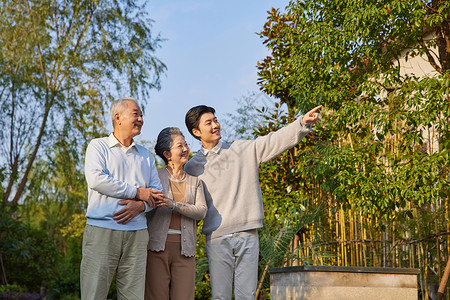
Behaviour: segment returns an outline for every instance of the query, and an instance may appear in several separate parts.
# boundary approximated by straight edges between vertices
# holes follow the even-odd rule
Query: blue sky
[[[232,113],[237,109],[236,100],[250,91],[260,92],[257,83],[257,61],[262,59],[269,53],[256,33],[261,31],[268,16],[267,12],[272,7],[284,9],[289,0],[230,0],[226,1],[210,0],[189,1],[185,0],[156,1],[148,0],[149,17],[154,20],[153,31],[168,40],[162,43],[156,54],[167,66],[167,72],[162,78],[162,87],[160,91],[152,91],[146,105],[143,130],[139,139],[154,141],[159,131],[168,126],[179,127],[184,133],[193,150],[199,150],[199,143],[189,135],[184,124],[184,117],[187,110],[195,105],[204,104],[214,107],[220,120],[226,113]]]

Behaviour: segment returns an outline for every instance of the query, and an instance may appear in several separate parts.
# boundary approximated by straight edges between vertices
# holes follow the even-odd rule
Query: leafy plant
[[[315,221],[321,209],[318,207],[307,211],[303,210],[298,210],[294,207],[288,210],[287,215],[281,215],[279,221],[265,222],[264,227],[258,230],[260,247],[260,270],[259,283],[257,293],[257,298],[262,290],[268,286],[267,277],[269,268],[278,267],[282,267],[290,261],[295,260],[299,265],[310,264],[314,261],[315,256],[324,255],[323,253],[319,253],[318,246],[322,244],[323,239],[320,233],[321,232]],[[293,245],[294,236],[301,234],[303,232],[308,232],[308,238],[302,241],[299,246]],[[304,248],[309,248],[311,255],[307,256],[302,255]]]
[[[57,275],[55,267],[60,257],[55,244],[47,235],[44,231],[36,229],[24,224],[4,211],[0,211],[0,257],[2,261],[3,284],[11,283],[26,287],[27,291],[40,291],[42,286],[46,287],[53,277]]]

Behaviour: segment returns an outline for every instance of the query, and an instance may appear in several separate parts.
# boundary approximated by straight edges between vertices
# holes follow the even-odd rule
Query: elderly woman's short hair
[[[162,154],[166,151],[170,151],[170,150],[173,145],[173,137],[179,135],[184,136],[179,128],[175,127],[167,127],[162,130],[159,134],[157,138],[157,142],[155,147],[155,151],[157,155],[163,159],[166,165],[168,164],[167,158]]]
[[[115,114],[118,113],[123,112],[124,110],[127,106],[127,102],[130,101],[134,102],[135,103],[139,106],[139,105],[138,101],[134,98],[130,97],[125,97],[115,100],[112,104],[110,110],[113,128],[115,124]]]

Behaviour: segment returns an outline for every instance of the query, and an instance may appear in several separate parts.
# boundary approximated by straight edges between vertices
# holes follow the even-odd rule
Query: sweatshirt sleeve
[[[102,144],[96,140],[92,140],[88,146],[86,151],[85,166],[85,174],[87,182],[89,188],[107,196],[122,199],[133,199],[135,196],[137,191],[136,187],[125,182],[116,179],[112,177],[106,166],[106,150],[101,148],[108,146]]]
[[[302,120],[302,115],[299,118],[290,124],[274,132],[272,132],[265,136],[258,137],[255,141],[255,148],[257,159],[259,164],[270,160],[298,144],[312,129],[310,124],[304,124]]]

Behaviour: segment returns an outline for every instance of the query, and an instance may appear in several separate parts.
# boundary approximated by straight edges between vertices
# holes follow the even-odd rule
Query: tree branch
[[[443,73],[443,71],[442,69],[436,62],[430,51],[426,45],[422,37],[418,40],[418,41],[422,48],[424,49],[427,56],[428,60],[430,64],[435,70],[441,74]]]

